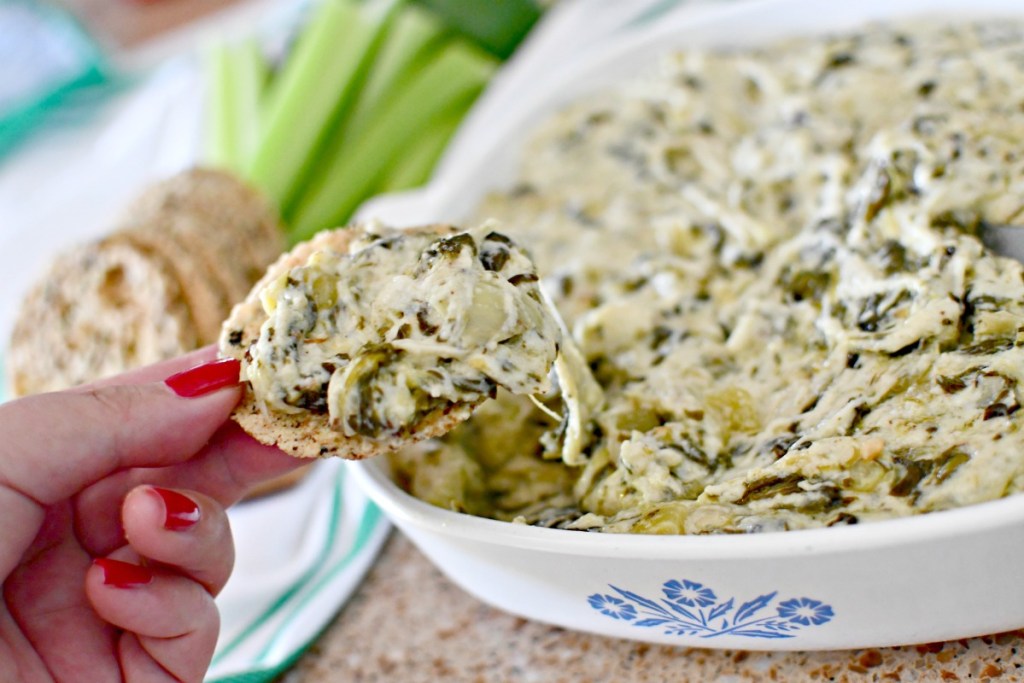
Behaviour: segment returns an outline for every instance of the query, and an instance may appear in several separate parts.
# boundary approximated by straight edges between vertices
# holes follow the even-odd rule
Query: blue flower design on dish
[[[802,628],[820,626],[832,620],[835,615],[830,605],[808,597],[791,598],[778,603],[773,613],[769,608],[776,597],[777,591],[760,595],[736,606],[734,598],[722,601],[710,586],[686,579],[671,579],[662,585],[663,598],[651,599],[631,591],[610,585],[615,594],[592,594],[587,599],[592,608],[611,618],[630,622],[634,626],[644,628],[661,627],[667,635],[695,636],[705,638],[729,635],[756,638],[791,638]]]
[[[595,609],[612,618],[628,621],[634,619],[637,613],[635,607],[621,599],[608,595],[602,595],[597,594],[589,596],[588,600],[591,606]]]
[[[698,606],[705,607],[714,604],[717,599],[715,593],[701,584],[684,579],[683,581],[671,580],[664,584],[663,590],[668,600],[692,607]]]
[[[804,597],[784,601],[779,604],[778,615],[792,622],[805,626],[822,624],[831,620],[834,615],[831,607],[819,601]]]

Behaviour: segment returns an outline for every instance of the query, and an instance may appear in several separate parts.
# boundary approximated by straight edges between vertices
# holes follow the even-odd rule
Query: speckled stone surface
[[[728,683],[758,683],[764,681],[832,681],[836,682],[883,681],[1024,681],[1024,630],[967,640],[888,649],[802,653],[766,653],[702,650],[652,645],[577,633],[515,617],[486,606],[446,579],[410,542],[396,532],[358,592],[310,651],[281,679],[283,683],[359,682],[434,683],[439,681],[477,683],[642,682],[681,681]]]

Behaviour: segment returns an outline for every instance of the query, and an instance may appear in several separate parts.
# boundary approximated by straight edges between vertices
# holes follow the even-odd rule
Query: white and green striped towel
[[[217,601],[222,613],[221,637],[207,679],[221,683],[255,683],[271,680],[289,666],[324,629],[369,569],[390,527],[377,508],[346,476],[347,468],[342,461],[319,462],[307,478],[293,490],[269,498],[236,506],[230,513],[238,554],[235,572]]]

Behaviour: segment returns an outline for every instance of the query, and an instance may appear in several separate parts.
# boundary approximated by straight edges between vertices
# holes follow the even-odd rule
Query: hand
[[[237,361],[215,362],[213,348],[75,390],[27,397],[0,406],[0,580],[4,586],[0,606],[0,682],[201,681],[211,659],[220,623],[213,598],[226,582],[233,565],[233,547],[224,507],[239,499],[251,486],[298,466],[300,462],[253,440],[226,419],[240,397]]]

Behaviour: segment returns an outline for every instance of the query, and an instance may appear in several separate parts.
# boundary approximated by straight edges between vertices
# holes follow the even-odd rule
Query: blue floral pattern
[[[700,583],[686,579],[671,579],[662,585],[663,598],[651,599],[613,585],[608,586],[615,594],[596,593],[587,597],[590,606],[609,618],[629,622],[634,626],[644,628],[660,627],[667,635],[694,636],[709,638],[728,635],[756,638],[792,638],[799,629],[825,624],[835,616],[831,606],[813,598],[801,597],[784,600],[776,604],[774,610],[770,609],[778,591],[761,595],[736,606],[734,598],[720,600],[713,589]]]
[[[717,598],[714,592],[700,584],[684,579],[683,581],[671,580],[665,583],[663,589],[668,600],[692,607],[706,607],[715,603]]]
[[[619,619],[629,621],[634,619],[637,615],[636,609],[633,605],[613,596],[595,594],[589,597],[589,601],[590,605],[604,614],[614,619]]]
[[[780,617],[788,618],[791,622],[806,626],[824,624],[834,616],[831,607],[815,600],[805,597],[783,601],[778,608],[778,613]]]

